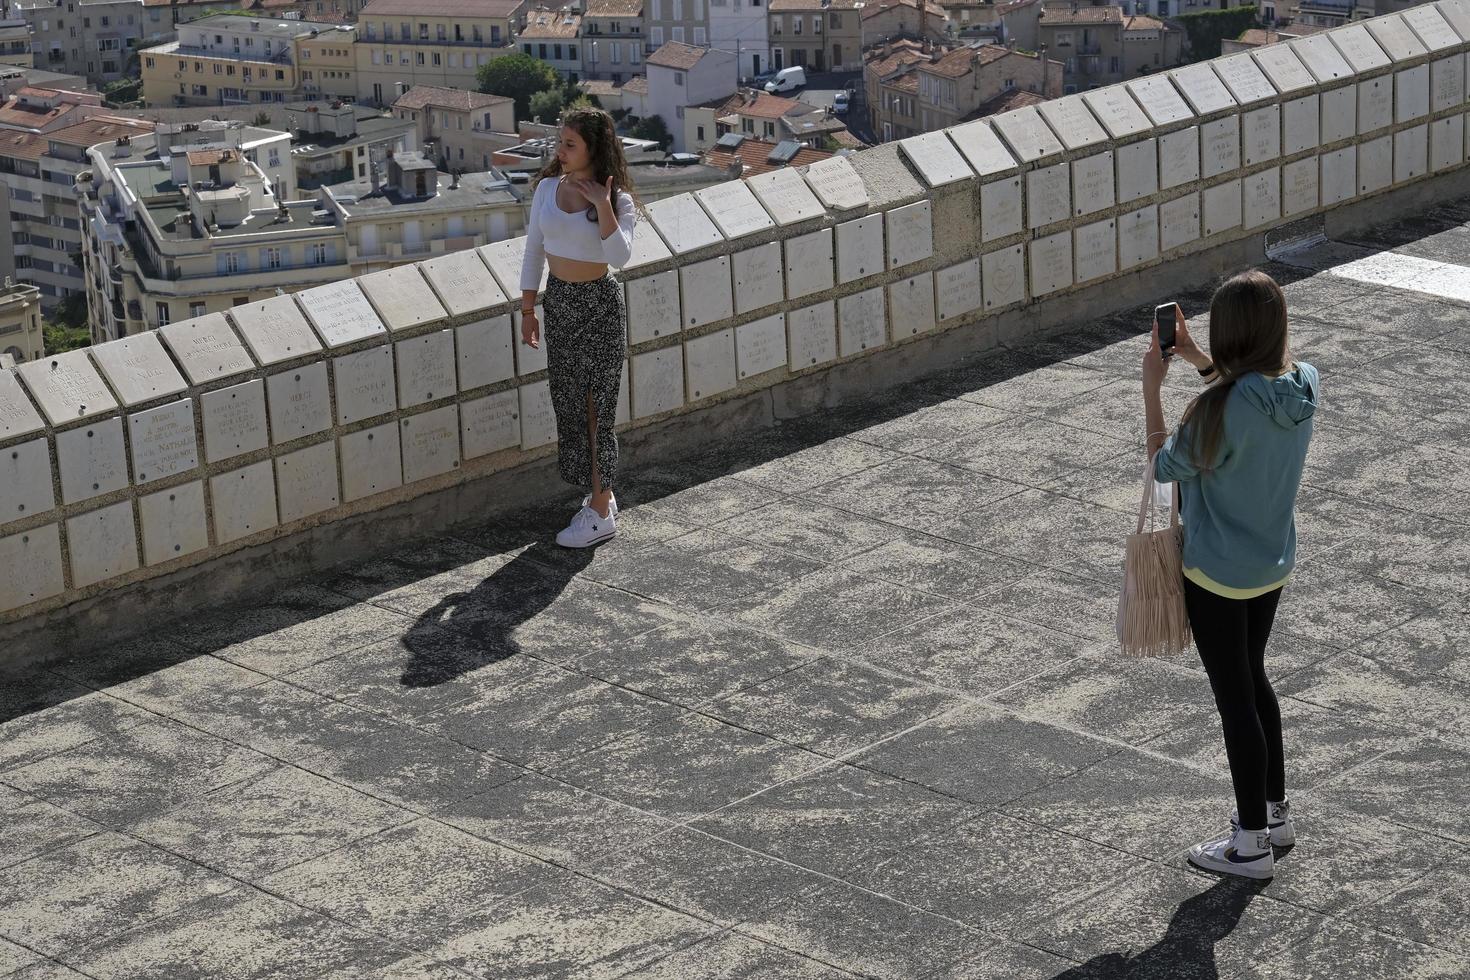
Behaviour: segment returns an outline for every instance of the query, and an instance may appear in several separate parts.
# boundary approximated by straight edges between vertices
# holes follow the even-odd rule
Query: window
[[[83,17],[83,28],[90,28],[91,24],[90,17]]]
[[[432,65],[437,67],[441,65],[441,54],[438,52],[432,52]]]
[[[326,264],[327,260],[327,247],[325,243],[313,243],[310,247],[310,258],[311,264],[318,265]]]
[[[284,81],[284,70],[279,70],[275,70],[275,79],[278,81]]]
[[[685,77],[683,72],[674,72],[674,82],[676,86],[682,87],[685,81]]]
[[[611,63],[616,65],[621,63],[621,49],[619,45],[615,43],[610,45],[611,51]]]
[[[707,42],[706,28],[702,27],[693,27],[693,44],[697,46],[704,46]]]
[[[656,49],[663,45],[663,28],[657,26],[650,29],[649,40],[651,45]]]
[[[822,33],[822,19],[820,15],[812,16],[812,34],[817,35]]]
[[[205,315],[206,311],[206,303],[196,301],[189,304],[189,314],[190,318],[197,318]]]
[[[110,26],[110,16],[101,16],[101,26],[106,27]]]
[[[446,25],[440,24],[437,27],[437,40],[442,41],[447,40],[447,34]]]
[[[547,45],[543,43],[538,44],[539,58],[543,61],[547,59]]]
[[[371,23],[365,24],[365,30],[366,40],[371,41],[376,41],[376,26]]]
[[[269,247],[263,250],[265,268],[273,270],[282,268],[282,261],[281,250],[277,247]]]
[[[406,41],[412,39],[411,25],[405,21],[400,24],[400,39]]]
[[[1115,74],[1120,72],[1120,59],[1116,56],[1112,56],[1110,59],[1110,72]]]
[[[418,39],[423,40],[429,40],[428,26],[426,23],[419,23]]]
[[[273,146],[268,149],[269,159],[269,166],[273,168],[280,166],[280,148]]]
[[[841,30],[841,14],[834,12],[829,14],[829,27],[834,30]]]
[[[803,33],[802,28],[803,21],[800,16],[793,17],[793,34],[799,36]]]
[[[683,0],[672,0],[672,19],[678,21],[684,19],[684,9]]]
[[[1073,41],[1073,36],[1071,32],[1058,32],[1056,35],[1056,43],[1058,47],[1067,47],[1072,45]]]
[[[1069,74],[1076,72],[1076,58],[1068,58],[1064,63],[1064,71]]]
[[[671,40],[675,42],[682,43],[684,42],[685,38],[684,28],[681,26],[676,26],[671,28]]]
[[[553,44],[553,56],[555,60],[562,60],[562,44]]]
[[[657,21],[662,19],[661,0],[651,0],[651,19]]]
[[[638,66],[641,62],[641,48],[636,44],[629,44],[630,58],[630,63]]]
[[[1003,80],[1003,89],[1010,90],[1015,88],[1015,82],[1014,78],[1008,78]]]
[[[481,27],[477,25],[472,27],[472,42],[478,44],[483,42],[483,33]]]
[[[416,53],[416,64],[422,67],[425,63],[425,53],[421,51]]]
[[[782,34],[781,25],[781,18],[772,18],[770,29],[770,34],[773,36],[778,36]]]
[[[164,326],[170,323],[170,318],[169,305],[165,302],[156,302],[156,314],[159,326]]]
[[[705,127],[701,125],[696,127],[696,138],[698,142],[705,142]]]
[[[213,67],[214,74],[218,75],[223,74],[224,66],[216,62]]]

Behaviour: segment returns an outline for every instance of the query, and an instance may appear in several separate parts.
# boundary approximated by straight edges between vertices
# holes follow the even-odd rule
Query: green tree
[[[555,122],[560,116],[564,105],[564,92],[559,89],[547,89],[533,94],[529,101],[529,118],[536,122],[549,123]]]
[[[549,65],[521,52],[492,59],[477,71],[478,92],[513,98],[517,119],[531,118],[531,97],[549,89],[556,89],[560,100],[561,83],[557,72]]]
[[[85,292],[77,291],[64,298],[52,312],[49,317],[43,318],[42,327],[44,349],[47,354],[56,354],[90,345],[91,337]]]
[[[1253,6],[1238,6],[1229,8],[1186,14],[1173,18],[1186,30],[1190,61],[1203,61],[1220,56],[1223,38],[1238,38],[1243,31],[1257,25],[1257,8]]]
[[[661,149],[666,150],[672,144],[673,138],[661,116],[654,115],[648,117],[640,118],[630,131],[630,135],[635,138],[657,141]]]

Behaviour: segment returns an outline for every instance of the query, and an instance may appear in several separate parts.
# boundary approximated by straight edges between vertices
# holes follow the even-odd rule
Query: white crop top
[[[523,291],[539,289],[546,254],[578,261],[603,263],[620,269],[630,258],[635,218],[633,198],[625,191],[618,192],[615,210],[619,227],[604,240],[598,222],[588,220],[584,209],[569,214],[561,209],[556,202],[556,192],[561,177],[542,179],[536,186],[530,211],[520,284]]]

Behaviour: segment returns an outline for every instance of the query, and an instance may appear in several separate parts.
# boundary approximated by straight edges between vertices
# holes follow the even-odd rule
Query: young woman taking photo
[[[549,387],[558,429],[560,472],[565,480],[588,491],[580,510],[555,540],[564,547],[585,548],[615,535],[617,506],[613,491],[618,461],[618,445],[614,424],[626,344],[626,314],[622,291],[608,267],[622,268],[631,255],[636,203],[620,141],[610,115],[601,109],[579,106],[564,115],[555,157],[538,175],[533,194],[520,284],[522,289],[522,343],[539,348],[544,332],[535,310],[543,263],[550,267],[543,299]]]
[[[1160,351],[1157,324],[1142,366],[1147,439],[1157,481],[1178,483],[1184,536],[1185,597],[1190,626],[1220,714],[1237,806],[1230,835],[1192,846],[1188,860],[1201,868],[1263,880],[1275,874],[1272,845],[1289,846],[1295,838],[1286,792],[1281,721],[1277,700],[1265,671],[1264,656],[1278,603],[1296,560],[1295,507],[1319,396],[1319,375],[1311,365],[1291,359],[1285,298],[1276,281],[1257,269],[1230,278],[1215,294],[1210,307],[1209,342],[1213,363],[1190,338],[1182,314],[1176,312],[1176,347]],[[1175,431],[1168,436],[1159,393],[1170,362],[1163,354],[1176,354],[1195,367],[1210,387],[1192,403]]]

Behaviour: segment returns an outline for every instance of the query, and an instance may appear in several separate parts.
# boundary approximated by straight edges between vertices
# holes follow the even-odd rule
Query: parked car
[[[790,92],[805,86],[807,82],[804,66],[793,66],[779,70],[773,79],[765,85],[765,91],[769,93],[777,93]]]
[[[844,114],[848,111],[850,103],[850,97],[846,89],[838,92],[834,95],[832,108],[834,113],[839,115]]]

